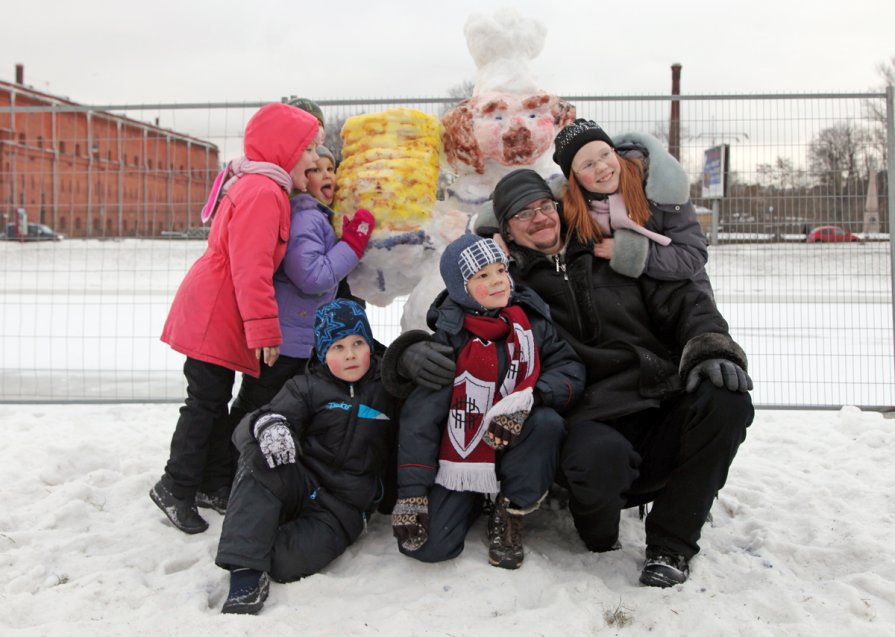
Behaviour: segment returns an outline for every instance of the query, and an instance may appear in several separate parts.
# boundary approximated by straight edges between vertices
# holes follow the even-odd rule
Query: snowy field
[[[204,241],[100,240],[69,240],[57,243],[29,244],[0,241],[0,401],[62,400],[178,401],[183,399],[182,358],[158,340],[172,298],[187,269],[204,250]],[[710,248],[709,270],[721,309],[750,358],[750,372],[755,382],[754,401],[760,405],[833,406],[844,405],[895,406],[895,345],[893,339],[889,242],[841,245],[790,243],[774,244],[726,244]],[[376,337],[388,344],[399,332],[400,302],[388,308],[369,308]]]
[[[426,566],[399,555],[385,517],[373,517],[368,533],[323,572],[296,583],[272,586],[269,600],[258,617],[222,616],[219,612],[227,592],[228,574],[213,564],[222,517],[206,510],[211,529],[197,536],[186,536],[173,528],[146,495],[165,463],[178,406],[157,405],[0,405],[4,444],[0,448],[0,573],[0,634],[25,636],[296,635],[399,635],[576,636],[580,635],[803,636],[889,636],[895,625],[895,559],[892,551],[895,421],[850,407],[837,411],[759,411],[703,532],[702,551],[692,562],[689,582],[665,591],[638,585],[645,533],[634,509],[622,515],[621,550],[600,556],[585,551],[566,511],[540,510],[527,519],[525,564],[516,572],[488,566],[483,519],[472,528],[463,555],[448,563]]]

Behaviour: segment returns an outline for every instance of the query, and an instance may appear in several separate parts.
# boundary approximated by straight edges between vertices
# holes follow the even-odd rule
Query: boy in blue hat
[[[317,309],[315,324],[315,358],[311,357],[306,374],[291,378],[269,404],[243,418],[232,438],[241,454],[225,517],[215,563],[231,571],[230,589],[222,613],[255,614],[260,611],[268,593],[270,579],[287,583],[317,572],[343,552],[365,529],[367,518],[383,497],[383,484],[394,441],[396,400],[383,390],[379,372],[380,346],[374,339],[364,310],[351,300],[338,299]]]

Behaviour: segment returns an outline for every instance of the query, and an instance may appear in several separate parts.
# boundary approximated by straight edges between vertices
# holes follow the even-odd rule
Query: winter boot
[[[265,572],[247,568],[239,568],[231,571],[230,588],[227,599],[224,604],[221,611],[224,614],[256,614],[261,610],[269,592],[269,577]]]
[[[180,498],[176,497],[166,484],[162,477],[151,490],[149,494],[152,500],[166,515],[175,527],[188,534],[194,534],[203,532],[208,528],[208,524],[198,513],[194,499]]]
[[[498,495],[489,517],[488,524],[489,554],[489,563],[494,566],[507,569],[516,569],[520,567],[524,558],[524,553],[522,543],[522,515],[517,511],[511,511],[512,507],[508,498],[502,495]]]
[[[646,550],[646,560],[640,578],[641,583],[648,586],[661,587],[669,587],[684,583],[689,575],[688,559],[683,556],[655,547],[648,546]]]
[[[209,492],[199,490],[196,494],[196,504],[198,507],[209,508],[222,515],[226,513],[230,492],[230,486],[225,486]]]

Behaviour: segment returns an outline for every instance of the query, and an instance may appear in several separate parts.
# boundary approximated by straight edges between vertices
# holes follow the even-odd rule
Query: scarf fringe
[[[449,490],[461,492],[475,492],[489,494],[497,494],[501,488],[496,476],[494,464],[489,463],[478,463],[456,462],[445,460],[440,460],[435,482]]]

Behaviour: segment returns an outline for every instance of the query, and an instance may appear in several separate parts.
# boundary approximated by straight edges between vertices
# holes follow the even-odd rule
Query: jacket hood
[[[244,140],[244,154],[248,160],[274,163],[290,173],[298,161],[302,152],[312,143],[318,132],[319,124],[316,118],[308,113],[287,104],[273,103],[260,108],[246,125]]]

